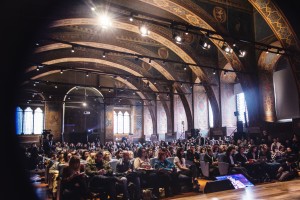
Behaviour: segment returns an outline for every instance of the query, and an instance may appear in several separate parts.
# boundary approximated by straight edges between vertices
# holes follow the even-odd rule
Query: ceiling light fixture
[[[139,29],[142,36],[147,36],[151,33],[150,32],[147,27],[143,25],[144,26],[139,27],[141,28]]]

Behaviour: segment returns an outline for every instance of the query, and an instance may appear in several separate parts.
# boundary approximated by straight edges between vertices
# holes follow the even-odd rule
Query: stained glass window
[[[17,134],[21,134],[23,129],[23,110],[19,107],[17,107],[16,110],[16,132]]]

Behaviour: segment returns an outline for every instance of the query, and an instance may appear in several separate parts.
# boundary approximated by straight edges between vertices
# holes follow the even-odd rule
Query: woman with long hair
[[[178,173],[182,175],[187,176],[192,178],[193,189],[199,191],[199,185],[197,179],[197,172],[196,165],[190,165],[189,169],[186,165],[185,159],[184,156],[184,151],[182,147],[178,147],[176,153],[176,157],[174,158],[174,162],[177,172]]]

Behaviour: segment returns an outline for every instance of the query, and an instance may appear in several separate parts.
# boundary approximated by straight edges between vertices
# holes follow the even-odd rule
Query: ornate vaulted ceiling
[[[212,87],[218,85],[218,76],[213,75],[213,70],[218,69],[256,73],[259,68],[266,70],[273,67],[265,65],[265,61],[275,64],[279,57],[267,55],[264,51],[256,50],[250,45],[238,43],[237,46],[248,50],[247,58],[240,58],[235,51],[230,55],[222,49],[224,42],[232,47],[239,40],[255,41],[258,36],[258,31],[254,34],[256,25],[252,18],[257,11],[260,15],[261,22],[266,28],[266,33],[270,28],[273,32],[268,39],[268,45],[274,44],[280,47],[298,49],[297,38],[288,22],[272,1],[252,1],[230,0],[226,1],[210,0],[187,1],[179,0],[132,0],[128,1],[114,0],[106,1],[85,1],[61,3],[52,10],[43,19],[45,23],[37,33],[34,41],[35,45],[26,65],[25,79],[22,84],[22,89],[30,94],[39,94],[45,100],[54,99],[61,101],[69,89],[78,86],[87,86],[97,88],[106,97],[118,98],[137,94],[130,104],[135,104],[144,98],[143,105],[151,104],[151,100],[158,98],[163,101],[164,107],[167,113],[169,109],[169,94],[175,92],[179,93],[185,108],[189,111],[190,106],[185,94],[191,94],[193,83],[200,83],[205,89],[212,105],[214,114],[218,115],[219,109],[216,97]],[[255,77],[251,74],[237,73],[232,73],[226,76],[220,72],[221,81],[228,83],[235,83],[238,79],[244,90],[256,87]],[[111,27],[104,28],[100,25],[98,17],[106,13],[111,19]],[[212,34],[208,38],[212,48],[207,51],[200,47],[200,42],[208,33]],[[151,32],[146,36],[141,36],[140,26],[147,26]],[[181,34],[183,41],[180,45],[174,41],[174,34]],[[22,101],[29,101],[27,94],[18,99]],[[292,61],[296,73],[297,59]],[[200,27],[199,31],[188,27]],[[187,111],[187,119],[191,118]],[[131,22],[129,16],[134,18]],[[256,101],[252,106],[258,105]]]

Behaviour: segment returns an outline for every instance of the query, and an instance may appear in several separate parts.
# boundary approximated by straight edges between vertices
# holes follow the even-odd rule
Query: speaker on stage
[[[237,121],[237,132],[242,133],[243,131],[243,121]]]
[[[222,191],[227,190],[235,189],[230,180],[226,179],[225,180],[221,180],[209,182],[207,182],[204,189],[204,193],[209,193]]]

